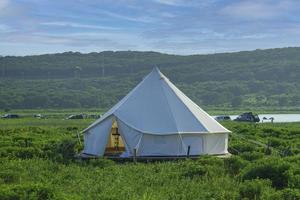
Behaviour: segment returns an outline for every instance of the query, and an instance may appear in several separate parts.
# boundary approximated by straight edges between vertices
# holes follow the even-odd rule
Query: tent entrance
[[[125,150],[124,140],[123,139],[119,132],[118,125],[116,120],[113,120],[113,121],[109,137],[108,136],[108,141],[105,150],[104,155],[113,155],[117,156],[124,152]]]

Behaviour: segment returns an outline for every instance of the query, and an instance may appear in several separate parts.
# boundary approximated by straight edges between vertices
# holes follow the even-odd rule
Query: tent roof
[[[161,135],[181,133],[181,134],[190,133],[224,133],[231,132],[221,125],[198,106],[175,86],[175,85],[170,82],[168,78],[161,73],[158,68],[154,68],[151,73],[146,76],[136,87],[99,119],[89,126],[84,132],[98,124],[106,118],[113,115],[132,128],[144,133]]]

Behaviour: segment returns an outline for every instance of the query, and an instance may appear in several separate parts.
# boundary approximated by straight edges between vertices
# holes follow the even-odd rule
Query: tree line
[[[114,52],[110,51],[84,54],[76,52],[68,52],[57,54],[50,54],[35,56],[26,56],[22,57],[12,56],[0,57],[0,109],[11,108],[66,108],[95,107],[108,108],[119,100],[150,72],[153,67],[158,66],[165,75],[194,101],[202,106],[219,106],[232,107],[255,106],[293,106],[299,106],[300,100],[300,61],[299,57],[300,48],[283,48],[281,49],[258,50],[244,52],[183,56],[163,54],[155,52],[146,52],[126,51]]]

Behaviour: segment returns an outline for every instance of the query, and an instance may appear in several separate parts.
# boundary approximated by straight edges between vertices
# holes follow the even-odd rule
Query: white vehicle
[[[216,115],[215,120],[220,121],[227,121],[231,120],[230,116],[226,115],[221,115],[223,116],[217,116]]]

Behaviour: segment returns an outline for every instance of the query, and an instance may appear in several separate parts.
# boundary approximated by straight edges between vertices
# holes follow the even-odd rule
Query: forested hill
[[[154,66],[158,66],[165,75],[197,103],[203,106],[232,106],[236,107],[247,106],[279,106],[296,107],[300,105],[300,48],[283,48],[281,49],[258,50],[244,52],[183,56],[163,54],[155,52],[147,52],[125,51],[115,52],[109,51],[85,54],[73,52],[20,57],[10,56],[0,57],[0,108],[48,108],[61,107],[65,108],[76,107],[97,107],[106,108],[117,102],[121,98],[141,80]]]

